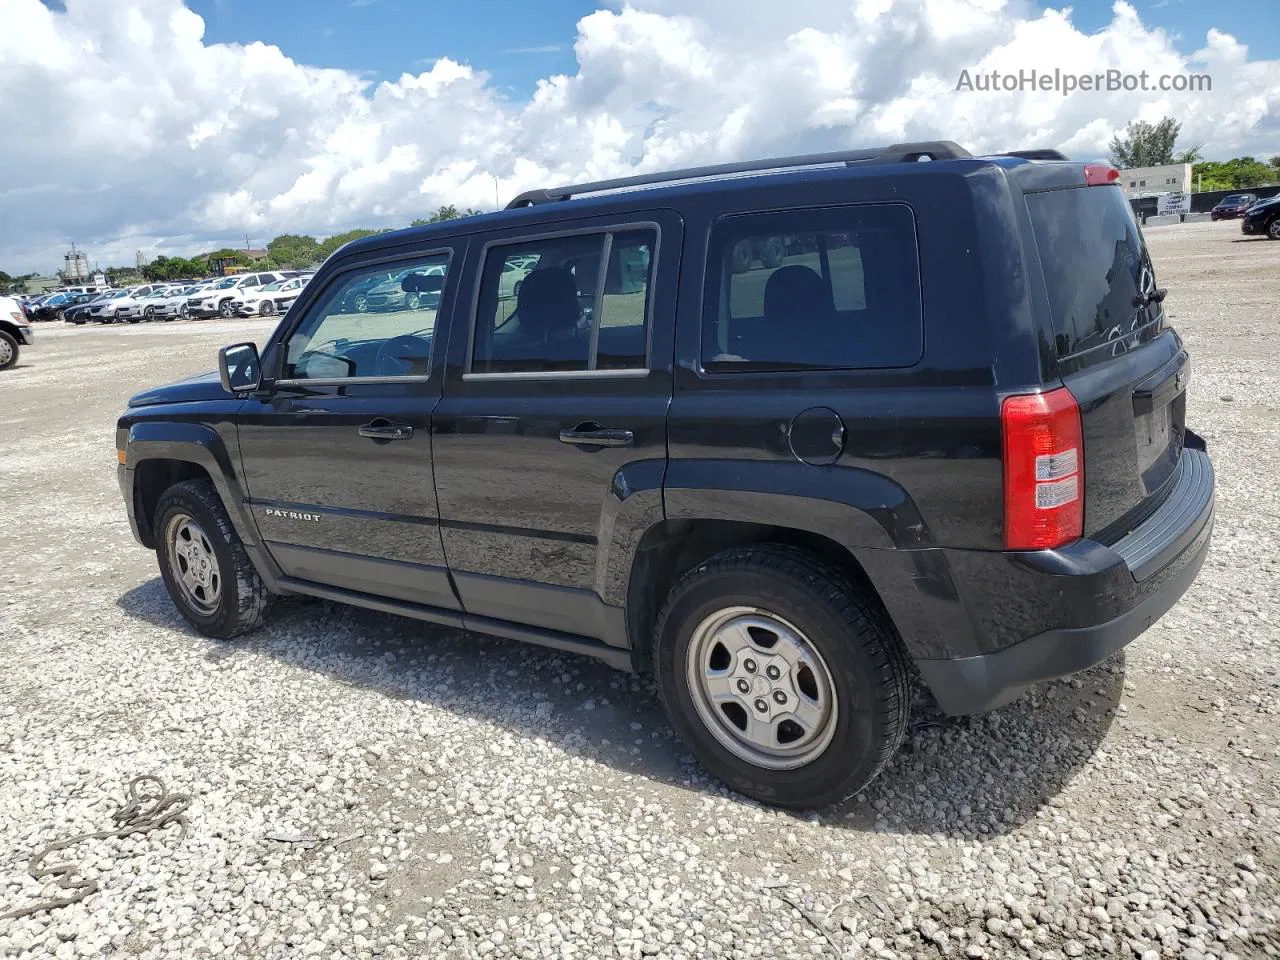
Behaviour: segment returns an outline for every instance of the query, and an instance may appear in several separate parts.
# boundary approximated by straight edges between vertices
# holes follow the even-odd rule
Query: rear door
[[[1189,361],[1178,335],[1165,325],[1162,298],[1144,240],[1119,186],[1078,186],[1027,194],[1027,202],[1043,275],[1052,345],[1061,377],[1080,405],[1083,432],[1085,493],[1084,536],[1112,543],[1157,506],[1176,473],[1183,445]]]

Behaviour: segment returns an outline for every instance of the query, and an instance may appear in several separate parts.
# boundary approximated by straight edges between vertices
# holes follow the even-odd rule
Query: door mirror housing
[[[252,342],[232,345],[220,349],[218,359],[218,368],[223,389],[231,393],[236,393],[257,390],[261,383],[261,364],[257,346]]]

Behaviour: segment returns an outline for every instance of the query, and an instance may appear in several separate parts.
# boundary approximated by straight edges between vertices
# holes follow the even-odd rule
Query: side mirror
[[[227,392],[236,393],[255,390],[259,387],[261,380],[261,367],[258,349],[254,343],[242,343],[221,348],[219,352],[219,372],[222,386]]]

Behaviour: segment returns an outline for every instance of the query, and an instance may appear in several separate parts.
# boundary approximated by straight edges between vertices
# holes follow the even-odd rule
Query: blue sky
[[[432,0],[227,0],[190,0],[190,6],[205,18],[207,42],[248,42],[259,40],[277,45],[300,63],[353,69],[375,79],[394,79],[404,72],[416,72],[439,56],[448,56],[489,72],[495,85],[507,95],[526,98],[540,77],[577,71],[573,48],[577,20],[600,7],[617,8],[621,3],[581,0],[474,0],[467,2]],[[1210,26],[1222,29],[1249,45],[1251,58],[1280,57],[1280,0],[1133,0],[1143,21],[1181,36],[1175,46],[1188,53],[1200,47]],[[1103,28],[1112,20],[1112,0],[1077,0],[1071,3],[1040,3],[1040,7],[1073,8],[1073,22],[1086,34]]]

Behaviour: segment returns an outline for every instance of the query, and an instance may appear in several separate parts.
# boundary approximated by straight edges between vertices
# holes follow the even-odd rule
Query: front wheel
[[[184,302],[179,309],[179,315],[180,319],[185,320],[191,319],[190,306]]]
[[[261,302],[259,312],[262,317],[269,317],[275,314],[275,307],[274,302],[268,299]]]
[[[155,319],[155,308],[149,305],[144,312],[144,319],[148,322],[153,322]]]
[[[221,318],[228,319],[234,316],[230,299],[221,302],[218,307],[218,313]]]
[[[15,337],[6,331],[0,329],[0,370],[8,369],[16,365],[19,355],[19,345]]]
[[[704,767],[737,791],[772,805],[812,809],[846,799],[870,783],[898,750],[905,732],[910,701],[906,661],[892,625],[877,598],[832,567],[804,552],[780,545],[726,550],[687,573],[672,590],[656,625],[655,669],[659,693],[672,724]]]
[[[209,480],[192,480],[173,485],[161,496],[155,516],[157,558],[166,589],[181,614],[199,633],[226,640],[256,628],[264,622],[270,595],[244,549],[217,494]]]
[[[359,293],[354,297],[353,304],[355,311],[361,313],[369,312],[370,306],[368,297],[363,293]]]
[[[1268,238],[1274,240],[1280,240],[1280,217],[1273,219],[1268,228],[1267,233]]]

